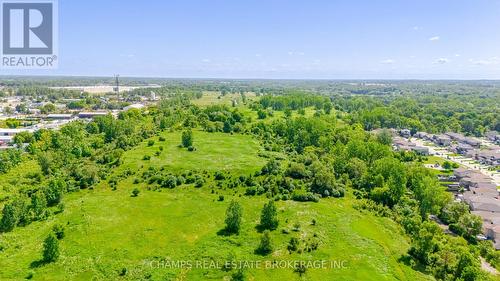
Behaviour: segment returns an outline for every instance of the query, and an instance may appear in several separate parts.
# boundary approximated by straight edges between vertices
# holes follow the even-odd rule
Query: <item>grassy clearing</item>
[[[441,167],[443,164],[446,160],[441,157],[435,156],[427,156],[427,160],[423,162],[425,163],[423,164],[439,164]]]
[[[258,223],[260,211],[267,199],[263,196],[253,197],[241,196],[243,189],[218,189],[211,194],[209,184],[197,189],[190,185],[156,191],[148,191],[145,183],[134,185],[132,176],[120,182],[114,192],[103,182],[93,190],[86,190],[65,195],[64,203],[66,207],[62,214],[50,217],[48,221],[36,222],[0,236],[0,280],[20,280],[32,274],[34,280],[224,280],[233,273],[210,267],[223,265],[225,261],[230,260],[261,262],[261,269],[251,268],[246,270],[247,280],[427,280],[426,276],[397,261],[407,250],[408,244],[397,225],[390,220],[359,212],[352,207],[353,199],[323,199],[319,203],[277,202],[281,226],[271,233],[275,250],[270,256],[264,257],[254,254],[261,235],[255,228]],[[177,147],[180,140],[180,133],[164,133],[165,141],[160,143],[157,136],[154,146],[148,146],[146,141],[137,148],[125,153],[123,166],[117,171],[127,168],[137,171],[150,165],[165,166],[171,170],[200,169],[211,171],[225,169],[234,173],[249,172],[260,168],[266,161],[257,156],[260,149],[258,143],[246,135],[210,134],[196,131],[194,136],[197,152],[189,152]],[[56,263],[36,266],[36,261],[40,260],[43,240],[56,223],[64,225],[66,236],[60,243],[61,256]],[[302,278],[292,268],[262,269],[269,262],[274,260],[285,261],[309,260],[345,261],[346,268],[309,269]],[[231,199],[237,199],[243,205],[243,227],[239,236],[221,236],[216,233],[223,228],[225,211]],[[321,243],[317,251],[289,254],[285,247],[292,236],[306,240],[311,239],[316,235]],[[205,269],[181,269],[158,265],[176,260],[185,260],[196,266],[196,262],[205,262]],[[141,160],[144,154],[152,154],[164,145],[163,154],[148,161]],[[141,191],[138,197],[131,197],[131,190],[137,187]],[[221,202],[217,200],[220,195],[225,195],[225,200]],[[296,224],[300,225],[299,231],[292,231]],[[287,229],[288,234],[283,233],[282,229]],[[312,226],[313,218],[317,223]]]
[[[203,96],[199,99],[193,99],[192,103],[199,106],[204,107],[211,105],[218,104],[224,104],[230,106],[232,105],[232,101],[235,100],[239,103],[241,104],[242,100],[241,95],[239,94],[226,94],[225,96],[221,96],[220,92],[216,92],[212,91],[213,92],[205,91],[207,92],[203,92]],[[255,93],[245,93],[247,100],[251,100],[256,98],[256,97]]]
[[[185,148],[178,147],[181,142],[181,132],[164,133],[160,136],[165,137],[165,141],[160,141],[158,137],[153,138],[155,142],[153,146],[148,146],[148,141],[145,141],[136,148],[126,153],[123,158],[123,163],[118,170],[130,169],[134,171],[151,166],[160,167],[165,167],[172,171],[179,172],[187,170],[226,171],[249,174],[259,169],[266,163],[266,159],[257,156],[261,150],[259,143],[248,135],[216,133],[208,133],[200,131],[193,131],[195,151],[190,152]],[[164,147],[161,155],[157,156],[154,154],[160,150],[160,146]],[[151,156],[151,160],[142,160],[145,155]]]
[[[309,269],[303,279],[291,269],[251,269],[246,272],[249,280],[425,280],[423,275],[398,262],[398,258],[407,250],[408,242],[401,238],[400,228],[389,220],[358,212],[351,207],[352,199],[329,199],[316,203],[278,202],[280,228],[272,233],[275,250],[269,257],[261,257],[253,253],[259,242],[260,235],[256,230],[260,209],[267,200],[263,197],[233,197],[242,203],[244,212],[243,228],[239,236],[220,236],[216,234],[222,228],[225,210],[233,194],[233,190],[219,191],[227,197],[222,203],[217,201],[218,194],[210,194],[206,188],[196,189],[190,186],[186,186],[160,192],[145,191],[143,185],[139,197],[130,197],[132,186],[130,179],[120,183],[117,192],[102,188],[70,194],[66,199],[66,212],[43,223],[38,222],[2,236],[2,244],[5,248],[0,255],[1,272],[0,279],[9,280],[21,279],[31,272],[36,280],[132,280],[138,280],[148,276],[153,280],[220,280],[231,274],[219,269],[196,269],[186,270],[150,267],[151,261],[156,262],[167,260],[218,261],[222,264],[232,254],[236,260],[266,261],[279,260],[345,260],[348,267],[341,269]],[[31,269],[30,264],[40,258],[42,241],[55,223],[66,224],[66,236],[61,243],[62,253],[58,262]],[[290,255],[285,249],[290,237],[311,238],[315,232],[322,240],[317,252]],[[291,229],[295,223],[300,223],[300,232],[280,233],[282,228]],[[123,267],[127,269],[125,276],[118,276]],[[318,222],[315,226],[311,225],[312,218]]]

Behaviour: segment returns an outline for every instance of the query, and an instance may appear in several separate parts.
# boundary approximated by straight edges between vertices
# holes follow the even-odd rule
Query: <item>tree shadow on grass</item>
[[[220,236],[226,236],[237,235],[237,233],[234,233],[229,231],[225,228],[223,228],[217,232],[217,235]]]
[[[410,255],[406,254],[404,254],[399,257],[397,261],[411,267],[411,261],[412,259]]]
[[[272,228],[266,227],[260,224],[259,224],[255,226],[255,230],[259,233],[263,233],[266,230],[268,230],[272,232],[273,231],[277,229],[278,228]]]
[[[39,259],[34,261],[30,264],[30,268],[33,269],[41,267],[49,263],[50,262],[48,262],[43,259]]]
[[[431,273],[427,270],[426,270],[425,266],[414,260],[411,255],[407,254],[403,254],[405,255],[400,256],[397,261],[407,266],[408,266],[414,270],[420,272],[424,274],[429,274]]]
[[[254,254],[262,256],[266,256],[272,253],[272,250],[264,249],[263,249],[259,247],[260,248],[258,248],[254,250]]]

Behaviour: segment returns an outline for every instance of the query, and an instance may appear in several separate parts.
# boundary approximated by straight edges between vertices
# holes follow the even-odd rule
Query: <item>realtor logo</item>
[[[2,27],[1,29],[2,33],[1,56],[2,67],[11,68],[55,68],[57,64],[57,2],[52,0],[40,1],[9,1],[5,0],[1,2]]]

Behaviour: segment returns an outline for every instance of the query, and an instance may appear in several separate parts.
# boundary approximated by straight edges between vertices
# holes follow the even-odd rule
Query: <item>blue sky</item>
[[[0,74],[38,74],[110,76],[117,72],[124,76],[226,78],[268,78],[373,79],[500,79],[500,0],[426,0],[400,1],[392,0],[340,1],[330,0],[292,1],[259,0],[247,1],[186,1],[70,0],[59,0],[59,69],[40,71],[26,70],[22,71],[0,70]]]

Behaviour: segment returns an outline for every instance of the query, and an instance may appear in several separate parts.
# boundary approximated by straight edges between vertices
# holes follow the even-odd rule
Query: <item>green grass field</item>
[[[225,96],[221,96],[220,92],[213,92],[215,91],[210,92],[206,91],[207,92],[203,92],[203,96],[199,99],[192,100],[193,104],[203,107],[215,104],[222,104],[230,106],[232,105],[232,100],[238,101],[241,105],[242,99],[240,94],[226,94]],[[247,100],[254,100],[256,97],[255,93],[245,93]]]
[[[193,131],[194,141],[193,145],[196,147],[196,151],[190,152],[185,148],[178,147],[181,142],[181,132],[163,133],[164,141],[159,141],[159,137],[154,137],[155,143],[153,146],[148,146],[146,140],[136,148],[126,153],[123,158],[123,163],[118,170],[131,169],[135,171],[142,167],[147,168],[150,166],[161,167],[165,167],[174,172],[181,172],[187,170],[228,171],[235,173],[241,173],[250,174],[261,168],[265,164],[267,160],[258,156],[259,152],[262,150],[258,142],[247,135],[235,134],[233,135],[221,133],[208,133],[201,131]],[[160,156],[155,156],[155,152],[159,151],[159,146],[163,146],[163,150]],[[143,160],[144,155],[152,156],[150,160]]]
[[[397,261],[408,250],[408,242],[397,225],[390,220],[359,212],[352,207],[353,199],[323,199],[318,203],[278,202],[280,227],[271,233],[275,250],[270,256],[264,257],[254,254],[261,235],[256,229],[261,208],[267,200],[264,196],[249,197],[241,196],[244,190],[218,189],[213,195],[207,185],[198,189],[189,185],[149,192],[145,183],[134,185],[132,176],[120,182],[113,192],[104,181],[94,189],[67,194],[64,200],[65,211],[42,222],[36,222],[0,236],[0,280],[18,280],[31,276],[35,280],[225,280],[233,273],[212,267],[217,263],[220,267],[226,260],[253,261],[253,267],[260,261],[261,269],[250,268],[245,271],[248,280],[427,280],[426,276]],[[258,143],[247,135],[211,134],[196,131],[194,135],[197,152],[189,152],[178,147],[180,133],[165,133],[166,142],[159,142],[155,136],[155,145],[148,147],[146,141],[124,155],[124,163],[115,173],[127,168],[138,170],[152,165],[164,166],[173,171],[181,171],[186,169],[215,171],[221,169],[236,173],[248,172],[259,169],[266,161],[257,155],[261,149]],[[64,224],[66,236],[61,242],[61,256],[56,263],[40,265],[42,242],[55,223]],[[222,236],[217,234],[224,226],[224,213],[231,199],[238,200],[243,206],[243,228],[239,236]],[[265,269],[266,263],[274,260],[285,261],[310,260],[327,260],[326,268],[310,269],[301,277],[291,268]],[[285,247],[292,236],[306,240],[315,237],[320,241],[318,251],[289,254]],[[189,261],[194,268],[170,268],[168,261]],[[164,146],[163,154],[148,161],[142,161],[143,154],[153,155],[160,145]],[[131,192],[137,186],[141,191],[138,197],[130,197]],[[344,268],[331,268],[331,262],[344,263]],[[299,232],[292,230],[297,222],[300,226]],[[27,166],[36,171],[36,162]],[[216,199],[222,194],[226,199],[221,202]],[[198,268],[197,262],[205,264],[205,268]],[[313,218],[317,223],[312,226]],[[285,228],[289,233],[282,233]]]
[[[253,253],[258,244],[260,235],[255,228],[258,221],[260,209],[266,200],[262,197],[233,197],[242,203],[244,211],[243,228],[239,236],[220,236],[216,233],[223,228],[224,213],[233,192],[222,191],[226,196],[226,201],[218,202],[216,194],[210,194],[206,188],[196,189],[190,186],[156,192],[143,190],[138,197],[130,197],[132,185],[128,179],[120,184],[116,192],[105,188],[71,194],[65,199],[66,211],[46,222],[38,222],[2,236],[1,244],[5,249],[0,253],[1,280],[19,280],[33,272],[33,280],[140,280],[148,276],[153,280],[220,280],[231,274],[219,269],[179,269],[157,268],[156,263],[165,260],[218,261],[222,264],[232,253],[237,260],[259,261],[280,260],[325,260],[346,261],[346,269],[309,269],[302,280],[425,280],[425,276],[396,261],[407,250],[408,242],[401,238],[401,230],[389,220],[358,212],[351,207],[351,199],[334,199],[322,200],[318,203],[278,202],[280,227],[272,233],[275,249],[272,255],[264,258]],[[66,228],[66,235],[61,244],[61,258],[55,263],[32,268],[31,264],[40,258],[42,241],[55,223],[63,223]],[[321,241],[318,251],[311,253],[289,255],[285,247],[291,237],[311,238],[315,232]],[[298,274],[291,269],[247,270],[248,280],[301,280]],[[300,232],[281,233],[282,228],[292,229],[294,223],[301,223]],[[123,267],[127,269],[125,276],[118,276]],[[311,225],[312,218],[318,222],[315,226]]]

